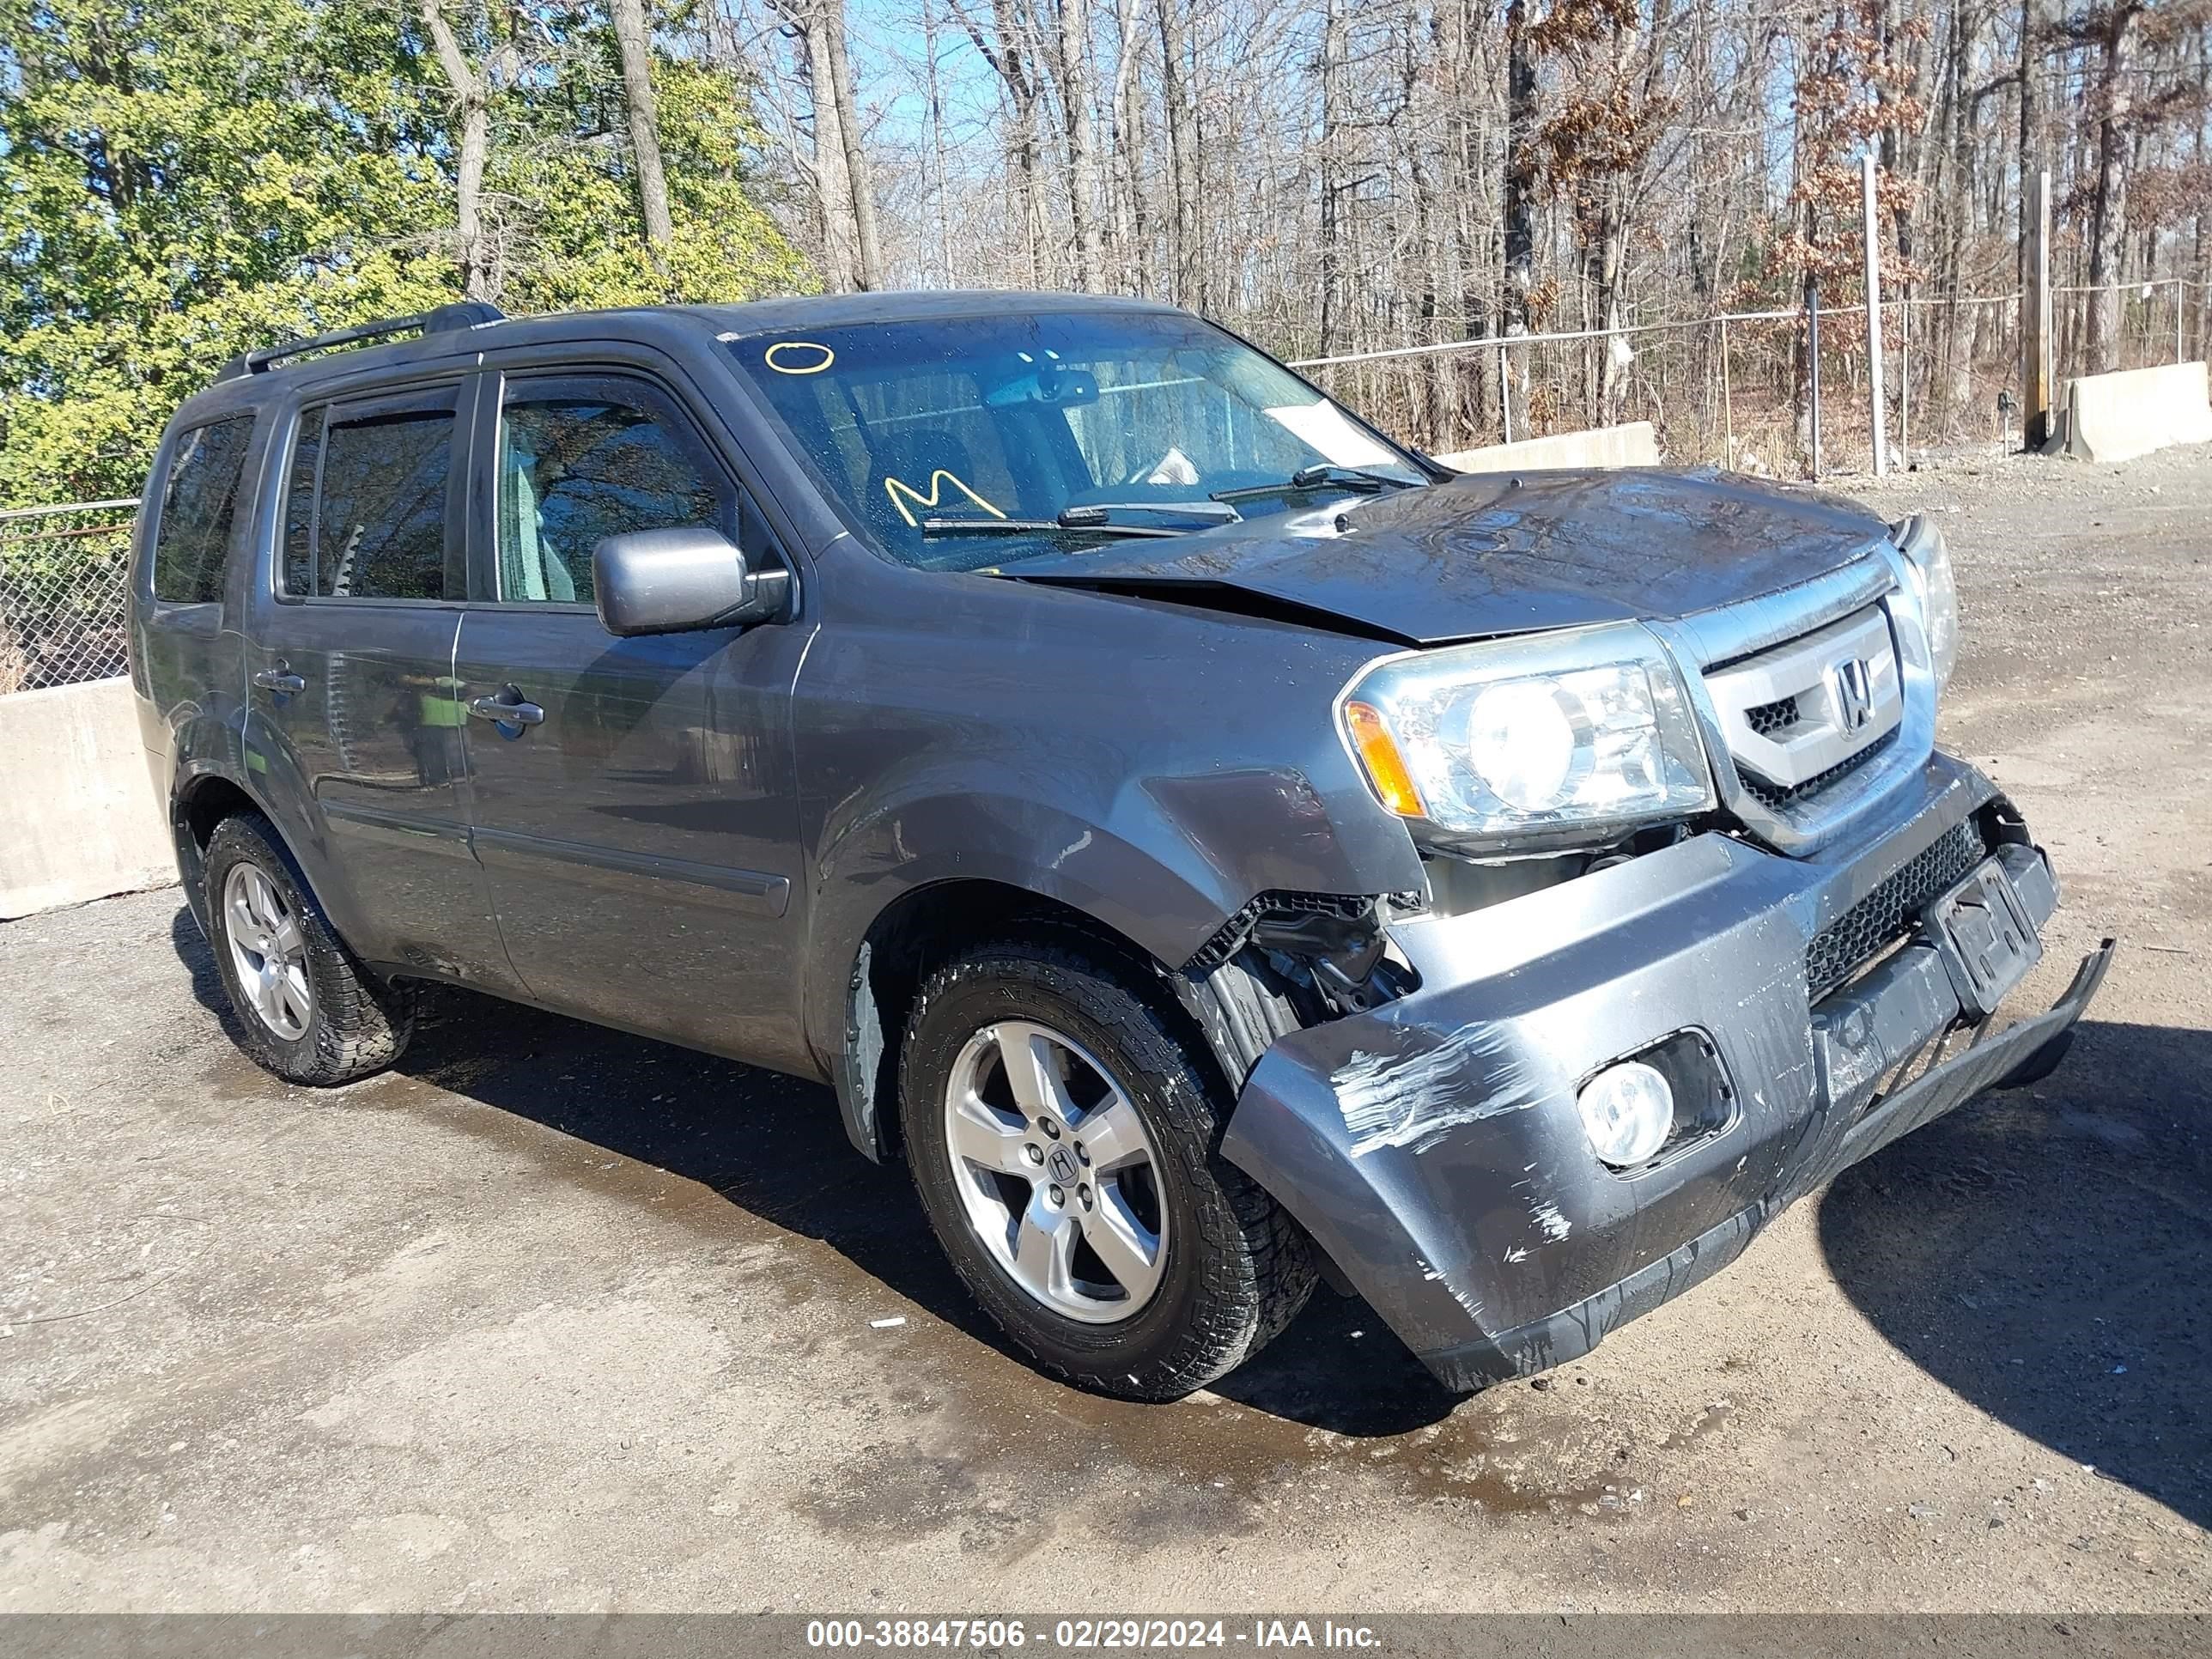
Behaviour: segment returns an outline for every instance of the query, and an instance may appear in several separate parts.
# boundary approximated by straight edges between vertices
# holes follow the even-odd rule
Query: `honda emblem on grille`
[[[1873,697],[1869,665],[1865,659],[1853,657],[1836,663],[1830,671],[1838,723],[1844,732],[1855,732],[1865,727],[1872,717]]]

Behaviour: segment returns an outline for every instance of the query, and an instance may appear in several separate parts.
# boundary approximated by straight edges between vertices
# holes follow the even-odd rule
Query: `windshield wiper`
[[[951,535],[1085,533],[1113,537],[1162,538],[1187,533],[1180,530],[1151,526],[1116,525],[1103,520],[1065,522],[1060,520],[962,516],[925,518],[918,526],[924,538]]]
[[[1058,516],[1057,522],[1064,527],[1089,526],[1105,522],[1109,514],[1117,512],[1140,512],[1182,514],[1221,522],[1241,521],[1242,516],[1230,503],[1217,497],[1205,501],[1133,501],[1080,503],[1066,507]]]
[[[1053,520],[975,516],[925,518],[920,527],[925,537],[951,534],[1035,533],[1082,532],[1122,537],[1171,537],[1188,533],[1186,530],[1164,526],[1115,524],[1109,516],[1115,512],[1132,511],[1182,514],[1212,524],[1241,521],[1242,515],[1231,505],[1221,501],[1141,501],[1085,502],[1064,508]]]
[[[1221,503],[1326,487],[1344,489],[1373,494],[1384,489],[1417,487],[1414,481],[1364,469],[1322,463],[1299,469],[1285,480],[1214,492],[1210,499]]]

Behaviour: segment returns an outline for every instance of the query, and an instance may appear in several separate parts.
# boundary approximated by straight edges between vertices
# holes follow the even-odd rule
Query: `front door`
[[[516,989],[491,916],[488,890],[471,853],[458,781],[463,760],[453,658],[468,584],[459,507],[457,416],[466,384],[455,381],[302,409],[289,441],[284,507],[268,583],[257,585],[247,647],[249,724],[245,764],[342,936],[367,959],[500,990]]]
[[[465,612],[457,653],[472,832],[511,961],[536,1001],[703,1048],[771,1060],[804,1052],[798,1031],[794,936],[803,896],[787,705],[806,630],[798,623],[623,640],[606,632],[592,608],[592,549],[604,536],[704,523],[720,528],[760,563],[779,561],[763,523],[676,394],[641,374],[486,375],[482,395],[499,398],[496,422],[479,419],[486,503],[471,521],[489,541],[496,599]]]

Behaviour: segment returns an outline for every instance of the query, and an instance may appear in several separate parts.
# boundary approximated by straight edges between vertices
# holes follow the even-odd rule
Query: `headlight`
[[[1915,514],[1893,527],[1893,536],[1905,559],[1921,611],[1933,672],[1939,691],[1947,685],[1955,662],[1959,641],[1959,616],[1955,586],[1948,547],[1940,530],[1924,515]]]
[[[1384,805],[1432,831],[1431,837],[1467,852],[1577,842],[1709,808],[1713,800],[1706,763],[1680,678],[1656,639],[1641,626],[1622,623],[1413,653],[1376,664],[1349,687],[1340,705],[1346,738]]]

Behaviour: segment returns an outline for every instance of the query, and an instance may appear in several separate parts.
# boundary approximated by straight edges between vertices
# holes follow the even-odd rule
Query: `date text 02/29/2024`
[[[806,1625],[805,1641],[811,1649],[999,1650],[1034,1646],[1066,1651],[1121,1650],[1171,1650],[1243,1647],[1261,1651],[1314,1648],[1372,1650],[1381,1645],[1379,1635],[1365,1625],[1298,1619],[1257,1618],[1239,1625],[1218,1619],[1058,1619],[1049,1628],[1018,1618],[972,1619],[812,1620]]]

